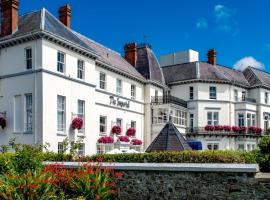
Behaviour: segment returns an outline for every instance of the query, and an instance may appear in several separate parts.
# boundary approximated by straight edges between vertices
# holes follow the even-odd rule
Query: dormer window
[[[26,48],[25,50],[25,54],[26,68],[27,70],[32,69],[32,48]]]

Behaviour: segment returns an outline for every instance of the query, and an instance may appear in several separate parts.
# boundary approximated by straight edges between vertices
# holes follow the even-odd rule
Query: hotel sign
[[[122,100],[118,97],[111,96],[109,97],[110,99],[110,105],[119,106],[117,107],[126,108],[130,108],[130,101],[126,100]]]

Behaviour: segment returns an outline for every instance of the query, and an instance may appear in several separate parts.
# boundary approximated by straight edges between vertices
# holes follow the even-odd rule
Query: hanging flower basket
[[[126,136],[130,137],[134,137],[136,133],[136,129],[134,128],[129,128],[126,133]]]
[[[4,117],[0,117],[0,125],[3,130],[6,126],[6,119]]]
[[[102,136],[104,137],[100,137],[97,142],[100,143],[107,144],[114,143],[114,139],[110,136]]]
[[[116,134],[117,135],[121,134],[121,127],[116,125],[112,127],[111,132],[112,134]]]
[[[83,120],[81,118],[77,117],[73,119],[72,122],[72,127],[75,131],[76,128],[78,130],[82,129],[83,125]]]
[[[128,136],[119,136],[118,139],[118,141],[123,142],[130,142],[130,140]]]
[[[138,139],[133,139],[132,141],[131,139],[131,144],[134,145],[142,145],[142,141]]]

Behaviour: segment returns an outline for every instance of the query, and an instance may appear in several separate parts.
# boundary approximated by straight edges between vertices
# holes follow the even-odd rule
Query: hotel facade
[[[201,141],[203,149],[219,149],[250,150],[255,149],[262,134],[266,134],[269,126],[270,106],[269,96],[270,88],[270,74],[250,67],[242,72],[216,64],[215,50],[209,50],[207,63],[198,60],[198,52],[189,50],[161,56],[160,65],[150,46],[146,44],[129,43],[124,46],[124,56],[72,30],[70,24],[71,8],[67,5],[59,8],[59,20],[45,9],[34,11],[18,16],[18,0],[1,0],[0,74],[0,115],[6,122],[6,126],[0,130],[0,145],[7,145],[10,139],[15,138],[17,142],[27,144],[50,144],[49,150],[56,151],[63,151],[63,140],[68,137],[70,142],[75,142],[81,139],[82,143],[79,149],[80,154],[87,154],[104,153],[116,147],[121,149],[133,148],[137,150],[144,151],[168,121],[172,121],[179,131],[189,140]],[[114,144],[98,143],[98,138],[111,135],[111,130],[114,125],[120,126],[123,136],[130,127],[136,128],[136,135],[130,139],[136,138],[142,141],[143,145],[135,145],[118,142],[116,136]],[[221,126],[258,127],[263,129],[261,134],[247,133],[219,130],[205,130],[206,125]],[[83,126],[79,131],[73,130],[71,124],[76,116],[83,120]]]

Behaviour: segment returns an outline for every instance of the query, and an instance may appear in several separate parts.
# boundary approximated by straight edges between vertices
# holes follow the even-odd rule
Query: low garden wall
[[[102,163],[102,167],[110,167],[122,172],[125,176],[117,182],[120,190],[118,198],[123,200],[134,199],[187,199],[224,199],[228,200],[233,199],[270,199],[270,174],[263,173],[259,173],[258,165],[254,164],[230,164],[188,163]],[[63,162],[62,164],[68,168],[76,168],[84,163],[70,162]],[[47,162],[44,164],[56,164],[53,162]]]

